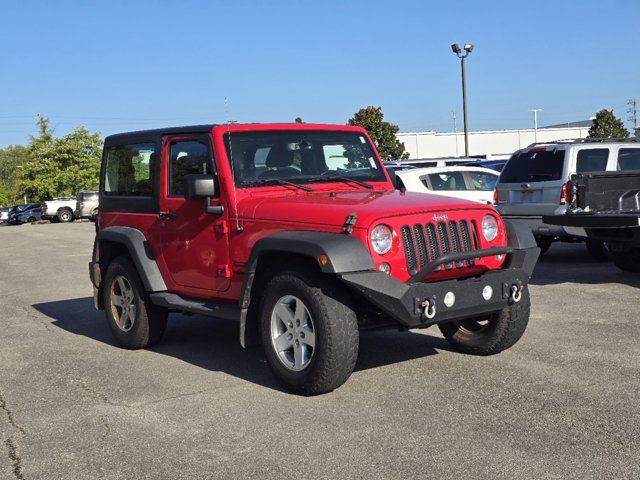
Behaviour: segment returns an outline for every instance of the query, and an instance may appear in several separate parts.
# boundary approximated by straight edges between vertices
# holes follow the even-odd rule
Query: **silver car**
[[[586,237],[585,232],[579,229],[543,224],[542,215],[556,215],[565,213],[570,192],[570,178],[572,174],[593,171],[610,171],[640,168],[640,139],[634,138],[621,140],[605,139],[582,139],[532,145],[513,154],[502,171],[494,193],[495,207],[504,218],[524,223],[531,228],[543,254],[554,241],[582,239]],[[602,246],[589,244],[588,249],[598,259]]]
[[[81,191],[77,193],[76,202],[74,213],[75,218],[80,219],[89,219],[94,222],[98,214],[99,199],[97,191]]]

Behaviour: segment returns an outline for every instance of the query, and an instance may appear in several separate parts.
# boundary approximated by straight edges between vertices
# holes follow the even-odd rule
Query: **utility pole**
[[[633,98],[635,99],[629,99],[627,102],[628,106],[629,104],[629,109],[627,111],[629,114],[628,120],[632,123],[634,131],[635,136],[635,132],[638,127],[637,114],[637,99]]]
[[[534,116],[534,143],[537,143],[538,139],[537,137],[538,129],[538,112],[544,111],[542,109],[536,108],[528,111],[533,112]]]
[[[454,54],[456,54],[461,61],[462,90],[463,102],[463,116],[465,143],[465,157],[469,157],[468,131],[467,116],[466,80],[465,59],[474,49],[474,45],[470,44],[464,44],[464,53],[458,44],[452,44],[451,48]]]

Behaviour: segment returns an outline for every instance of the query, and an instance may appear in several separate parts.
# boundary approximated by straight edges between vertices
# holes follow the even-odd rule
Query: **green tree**
[[[0,206],[10,206],[18,203],[22,203],[21,195],[18,188],[17,181],[20,171],[20,167],[28,161],[28,154],[27,149],[23,146],[18,145],[14,146],[9,146],[0,150]]]
[[[405,159],[409,157],[409,153],[405,151],[405,145],[395,137],[399,130],[398,126],[383,120],[384,116],[380,107],[369,106],[356,112],[352,118],[347,121],[349,125],[361,126],[366,129],[374,142],[381,156],[385,160],[392,160]]]
[[[624,126],[623,121],[613,114],[613,110],[608,110],[604,109],[596,113],[596,114],[593,124],[589,129],[588,138],[626,138],[629,136],[629,132]]]
[[[84,127],[76,128],[73,132],[55,139],[47,118],[39,117],[38,122],[38,135],[30,137],[30,141],[27,149],[29,158],[21,170],[19,177],[19,187],[28,197],[32,201],[38,201],[57,196],[74,196],[79,190],[94,189],[98,188],[102,142],[98,133],[91,133]]]

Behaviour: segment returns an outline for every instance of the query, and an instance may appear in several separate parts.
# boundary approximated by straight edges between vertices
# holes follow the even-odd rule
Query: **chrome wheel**
[[[304,303],[298,297],[287,295],[282,297],[276,302],[271,314],[270,326],[271,342],[279,360],[284,366],[293,371],[300,371],[307,367],[314,355],[316,338],[314,324],[310,312]]]
[[[127,332],[131,330],[135,322],[137,310],[134,291],[130,283],[124,276],[119,275],[114,278],[111,287],[110,301],[112,313],[115,321],[120,330]]]

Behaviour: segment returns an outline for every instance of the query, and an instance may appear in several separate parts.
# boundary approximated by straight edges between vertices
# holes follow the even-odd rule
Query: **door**
[[[183,177],[188,174],[204,174],[215,175],[215,165],[209,136],[180,136],[163,137],[161,188],[159,217],[162,255],[169,274],[179,293],[186,295],[205,295],[225,290],[229,287],[231,274],[229,262],[227,219],[225,215],[219,216],[205,212],[205,199],[185,200],[184,195]],[[221,205],[220,193],[216,183],[216,197],[210,200],[210,205]]]
[[[499,175],[490,172],[474,171],[464,172],[469,189],[474,195],[473,199],[482,203],[493,204],[493,191]]]
[[[429,174],[419,177],[423,183],[430,191],[430,193],[438,194],[462,199],[466,200],[477,201],[477,193],[469,189],[466,182],[465,177],[462,171],[444,171]]]

